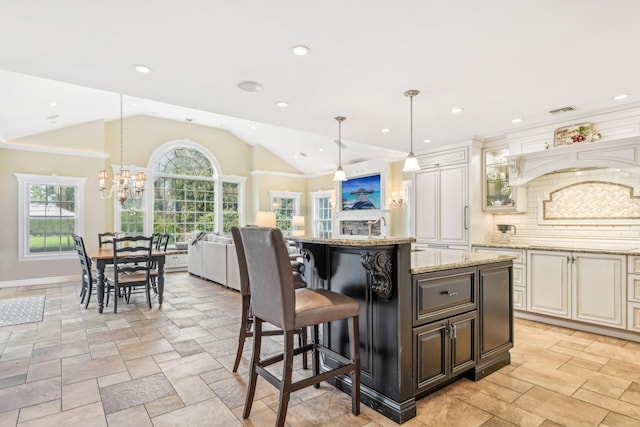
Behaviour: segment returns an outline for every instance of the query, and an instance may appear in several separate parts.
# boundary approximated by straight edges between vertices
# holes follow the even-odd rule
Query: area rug
[[[44,307],[45,299],[45,295],[32,296],[6,299],[0,300],[0,327],[34,322],[39,322],[43,320]]]

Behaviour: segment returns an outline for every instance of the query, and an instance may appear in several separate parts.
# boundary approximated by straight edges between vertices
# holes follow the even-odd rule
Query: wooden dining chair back
[[[288,404],[291,393],[311,385],[318,387],[320,382],[347,373],[351,373],[352,413],[358,416],[360,409],[360,360],[358,324],[359,314],[359,303],[350,297],[323,289],[295,288],[293,274],[285,241],[281,231],[277,228],[255,227],[245,227],[240,230],[244,248],[252,298],[251,303],[254,320],[253,350],[243,417],[249,418],[258,375],[263,377],[280,391],[276,422],[276,426],[284,426]],[[322,346],[319,340],[319,324],[335,321],[347,319],[349,340],[349,358]],[[260,355],[264,321],[284,330],[284,353],[262,359]],[[292,382],[293,355],[313,350],[313,376]],[[310,326],[313,330],[311,344],[293,349],[294,331]],[[324,372],[320,373],[320,362],[319,351],[337,362],[337,367],[325,366]],[[267,370],[268,366],[283,361],[282,375],[280,379]]]
[[[120,238],[114,237],[113,242],[114,251],[113,266],[113,271],[109,274],[107,274],[105,279],[108,293],[107,298],[107,305],[109,300],[109,296],[113,293],[114,309],[114,313],[117,313],[118,296],[122,295],[128,304],[131,294],[138,292],[145,292],[148,305],[151,309],[150,284],[150,276],[152,261],[153,237],[139,236],[128,236]]]
[[[170,234],[154,233],[153,236],[153,246],[156,251],[161,252],[166,252],[168,246],[168,242],[170,238]],[[157,278],[159,275],[158,266],[158,262],[156,258],[152,262],[150,276],[151,274],[151,286],[153,291],[157,296]]]
[[[99,247],[103,247],[108,245],[113,246],[113,240],[116,236],[117,235],[113,232],[106,232],[102,233],[98,233],[98,239]]]
[[[85,304],[85,309],[87,308],[89,303],[95,281],[91,267],[91,260],[86,251],[83,238],[78,235],[73,235],[75,249],[78,255],[80,261],[82,272],[82,286],[80,294],[81,302]]]
[[[240,281],[241,303],[241,320],[236,357],[233,367],[232,372],[237,372],[244,348],[244,344],[247,338],[253,338],[253,316],[251,310],[251,295],[247,265],[244,247],[242,240],[240,229],[234,226],[231,231],[237,257]],[[300,345],[307,345],[307,340],[306,327],[296,331],[298,335]],[[274,335],[282,335],[283,331],[280,329],[263,331],[263,336]],[[305,285],[300,275],[296,281],[296,287],[304,287]],[[307,369],[308,365],[306,351],[303,355],[303,368]]]

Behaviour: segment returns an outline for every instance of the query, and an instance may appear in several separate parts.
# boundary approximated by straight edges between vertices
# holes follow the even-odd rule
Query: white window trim
[[[222,213],[221,200],[219,196],[222,191],[222,184],[220,178],[222,174],[222,170],[219,163],[216,158],[207,148],[195,142],[188,139],[179,139],[166,142],[160,146],[154,151],[149,159],[147,166],[149,172],[147,175],[147,190],[148,194],[154,194],[154,181],[155,177],[153,172],[160,156],[171,149],[183,147],[191,148],[200,152],[210,161],[213,169],[213,174],[211,178],[214,180],[216,191],[214,203],[214,214],[216,218],[221,218]],[[144,225],[145,233],[149,230],[153,230],[153,197],[145,194],[145,208],[150,214],[145,216]],[[222,228],[221,221],[216,221],[215,232],[219,233]],[[162,176],[171,176],[167,174]]]
[[[317,235],[317,219],[318,199],[323,198],[330,198],[332,210],[331,209],[332,230],[334,230],[335,222],[335,190],[320,190],[318,191],[310,192],[309,196],[311,209],[310,216],[311,235]]]
[[[147,235],[151,234],[151,229],[147,220],[147,216],[148,209],[153,208],[151,203],[152,199],[149,194],[153,194],[153,178],[149,170],[150,169],[138,167],[134,165],[123,166],[124,169],[129,170],[132,177],[134,176],[139,172],[144,172],[146,177],[145,186],[145,190],[143,194],[142,201],[143,212],[145,213],[145,218],[143,224],[143,234]],[[114,198],[113,208],[114,220],[114,226],[113,231],[117,232],[121,232],[121,220],[122,208],[117,198]],[[120,172],[121,165],[112,165],[112,176]]]
[[[18,258],[20,262],[27,261],[35,261],[65,259],[71,259],[77,257],[76,251],[48,253],[30,254],[28,250],[29,246],[28,242],[29,230],[29,185],[51,185],[72,186],[76,186],[75,199],[76,214],[75,229],[75,234],[81,235],[84,234],[84,201],[85,185],[87,178],[77,177],[65,177],[54,175],[42,175],[24,174],[16,173],[18,184],[18,211],[19,251]]]
[[[300,215],[300,202],[302,193],[298,192],[293,192],[287,190],[283,191],[269,191],[270,199],[270,205],[273,209],[274,198],[294,198],[294,215]]]
[[[218,194],[222,194],[222,183],[226,182],[231,183],[238,183],[238,200],[239,226],[243,226],[246,225],[245,220],[245,192],[246,182],[247,178],[239,176],[231,175],[223,175],[219,181],[220,193]],[[222,232],[223,228],[222,213],[222,198],[218,198],[220,201],[220,210],[221,214],[220,216],[219,227],[216,223],[216,228],[218,232]]]

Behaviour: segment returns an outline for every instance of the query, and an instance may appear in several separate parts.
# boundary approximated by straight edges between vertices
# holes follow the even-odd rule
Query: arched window
[[[153,206],[153,231],[171,234],[170,243],[186,241],[189,235],[195,230],[210,232],[216,232],[216,209],[217,189],[216,174],[210,160],[202,153],[194,148],[181,146],[171,148],[161,154],[154,165],[153,176],[154,195]]]

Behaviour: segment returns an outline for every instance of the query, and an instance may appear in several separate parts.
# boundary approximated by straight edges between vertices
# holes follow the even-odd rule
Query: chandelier
[[[122,94],[120,94],[120,151],[121,163],[119,173],[115,174],[110,188],[107,192],[106,182],[109,178],[108,172],[104,169],[100,171],[98,175],[100,196],[104,199],[116,196],[122,207],[127,199],[139,200],[143,197],[144,189],[144,182],[146,179],[144,172],[138,172],[132,181],[129,170],[124,169],[123,163],[123,102]]]

